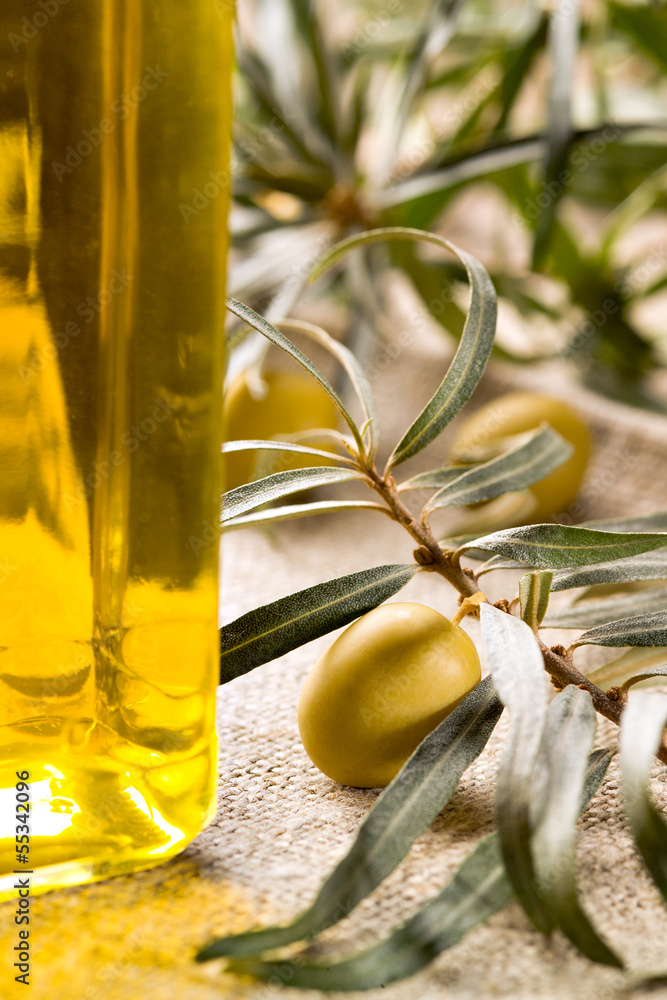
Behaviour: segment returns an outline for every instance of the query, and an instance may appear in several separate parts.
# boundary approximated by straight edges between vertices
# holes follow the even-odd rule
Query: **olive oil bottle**
[[[215,807],[218,545],[211,528],[219,521],[223,315],[229,168],[232,3],[222,0],[1,0],[0,22],[0,898],[14,897],[15,871],[29,872],[32,892],[84,882],[157,864],[182,849],[211,818]]]

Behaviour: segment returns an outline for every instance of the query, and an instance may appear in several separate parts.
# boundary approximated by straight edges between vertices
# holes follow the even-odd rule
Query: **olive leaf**
[[[543,622],[544,627],[563,628],[586,628],[604,624],[620,618],[630,617],[633,611],[641,611],[648,613],[667,608],[667,586],[642,590],[621,597],[604,600],[589,600],[548,613]]]
[[[495,292],[487,271],[476,258],[436,234],[414,229],[393,227],[373,230],[347,239],[337,244],[318,262],[310,277],[311,282],[321,275],[353,248],[389,240],[431,243],[454,253],[464,265],[471,287],[471,299],[468,314],[457,352],[439,388],[396,447],[387,462],[387,470],[394,468],[426,447],[447,425],[465,404],[480,380],[492,349],[495,331],[497,309]]]
[[[651,800],[648,788],[656,751],[661,741],[663,730],[667,721],[667,697],[651,692],[635,692],[630,696],[622,717],[620,739],[623,801],[630,828],[645,865],[666,902],[667,900],[667,825]]]
[[[289,505],[258,511],[224,522],[220,528],[224,532],[240,529],[254,525],[262,525],[321,514],[341,511],[370,510],[378,511],[389,516],[389,510],[381,504],[370,501],[360,501],[348,500],[346,501],[320,501],[309,503]]]
[[[316,988],[322,990],[365,990],[386,985],[409,976],[424,968],[439,954],[459,942],[466,933],[503,908],[513,895],[505,871],[497,833],[492,833],[478,843],[443,889],[410,919],[387,938],[363,952],[338,962],[327,961],[326,965],[311,963],[307,957],[298,955],[287,961],[260,961],[252,959],[230,963],[230,970],[268,980],[276,977],[295,988]],[[594,752],[588,757],[579,809],[583,812],[600,785],[614,752],[605,749]]]
[[[349,349],[329,335],[325,330],[315,324],[292,319],[280,320],[276,325],[280,328],[303,334],[322,346],[338,360],[346,372],[362,406],[370,437],[369,458],[375,459],[379,442],[379,421],[377,409],[370,385],[361,365],[355,356]]]
[[[304,961],[274,962],[247,960],[230,963],[230,971],[267,980],[286,972],[285,983],[291,987],[324,991],[365,990],[384,986],[413,974],[426,966],[437,954],[459,942],[467,932],[503,908],[511,900],[512,890],[505,876],[497,837],[493,834],[483,839],[474,849],[442,891],[410,921],[384,941],[367,951],[342,961],[323,965]]]
[[[551,585],[553,574],[549,569],[528,574],[522,577],[519,582],[520,615],[522,620],[534,631],[539,627],[547,610],[550,596]]]
[[[391,597],[410,581],[419,568],[415,565],[398,565],[380,566],[334,579],[297,592],[249,612],[220,629],[220,683],[224,683],[338,628],[343,627]]]
[[[574,646],[589,644],[604,646],[663,646],[667,644],[667,611],[660,611],[650,614],[630,617],[616,621],[612,621],[584,633],[575,641]]]
[[[221,451],[225,454],[249,450],[270,450],[283,452],[287,451],[296,453],[312,455],[324,458],[330,461],[357,466],[352,460],[345,456],[313,447],[298,444],[292,441],[276,439],[266,440],[248,439],[250,440],[236,440],[223,443]]]
[[[399,484],[397,488],[399,492],[414,490],[423,490],[431,488],[440,488],[460,478],[463,472],[474,466],[453,466],[432,470],[418,474]]]
[[[627,558],[616,559],[580,568],[555,571],[552,587],[553,592],[582,587],[611,583],[623,583],[650,580],[663,580],[667,578],[667,548],[646,552]]]
[[[656,512],[648,515],[634,516],[619,518],[587,521],[581,526],[603,530],[617,532],[667,532],[667,512]]]
[[[377,800],[359,829],[352,848],[325,881],[312,905],[290,925],[270,928],[220,939],[207,946],[197,956],[198,962],[225,955],[242,955],[255,954],[313,936],[343,918],[383,880],[403,859],[416,839],[425,831],[452,796],[464,771],[482,752],[503,708],[488,677],[479,684],[436,729],[423,740],[398,774]]]
[[[364,479],[363,475],[356,470],[338,469],[326,467],[313,467],[282,471],[233,489],[224,494],[222,499],[221,520],[223,524],[279,498],[317,486],[328,485],[340,482]]]
[[[546,135],[543,192],[544,198],[537,203],[543,206],[539,214],[533,249],[532,270],[538,270],[545,260],[558,203],[565,189],[561,178],[567,165],[569,148],[574,132],[571,111],[573,81],[575,76],[575,62],[578,48],[580,20],[580,0],[558,0],[549,20],[549,34],[548,43],[550,60],[549,108]]]
[[[229,297],[226,304],[228,309],[247,324],[285,352],[301,365],[320,385],[332,400],[350,429],[360,450],[363,451],[363,442],[358,427],[339,396],[317,366],[305,355],[282,333],[278,330],[264,318],[246,305]]]
[[[546,424],[526,441],[507,453],[464,472],[455,480],[442,487],[426,506],[427,510],[450,506],[465,505],[491,499],[508,492],[519,490],[543,478],[569,458],[573,450],[572,446]]]
[[[467,543],[457,551],[464,553],[470,548],[485,549],[535,567],[550,569],[567,568],[595,565],[601,562],[600,556],[606,555],[609,560],[620,560],[667,545],[667,534],[645,533],[619,533],[555,524],[537,524],[502,530]]]
[[[579,951],[593,961],[621,968],[623,963],[599,936],[579,903],[577,887],[575,850],[577,822],[586,773],[586,763],[595,735],[595,712],[589,693],[570,685],[551,703],[547,715],[543,746],[546,773],[545,794],[540,817],[532,841],[532,851],[541,894],[546,906],[560,928]]]
[[[667,677],[667,664],[659,666],[641,672],[632,676],[623,682],[621,686],[621,690],[626,692],[634,685],[642,681],[656,678]]]
[[[648,670],[667,662],[667,647],[636,647],[628,650],[619,656],[606,663],[587,672],[586,676],[599,687],[605,688],[611,685],[619,685],[643,670]]]
[[[502,751],[496,787],[496,815],[501,848],[508,877],[523,908],[536,927],[544,933],[549,933],[554,927],[553,917],[538,892],[531,845],[532,829],[531,810],[543,732],[547,715],[548,691],[542,656],[536,638],[525,623],[487,604],[480,604],[480,615],[483,641],[498,694],[510,712],[510,729]]]

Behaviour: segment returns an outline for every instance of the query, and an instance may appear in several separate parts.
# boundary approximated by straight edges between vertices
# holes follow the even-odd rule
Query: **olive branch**
[[[249,449],[290,451],[327,458],[331,465],[278,472],[232,490],[223,497],[221,516],[223,531],[337,510],[362,509],[384,513],[407,530],[416,544],[413,564],[383,565],[325,582],[249,612],[220,630],[221,684],[353,621],[397,593],[418,571],[439,574],[460,593],[461,607],[455,621],[467,614],[479,615],[491,672],[423,742],[370,810],[349,853],[327,878],[310,908],[288,926],[267,928],[217,940],[198,953],[199,962],[227,955],[233,970],[272,980],[288,965],[290,986],[328,990],[357,990],[380,986],[412,974],[516,897],[536,928],[547,935],[558,927],[579,951],[593,961],[624,969],[624,962],[600,935],[579,901],[575,869],[576,822],[603,779],[615,749],[592,751],[596,712],[619,725],[624,804],[634,843],[667,904],[667,825],[650,800],[648,786],[654,755],[667,764],[667,697],[651,692],[629,692],[637,681],[667,676],[667,589],[665,585],[603,600],[585,600],[549,613],[550,593],[579,587],[667,579],[667,513],[570,527],[552,523],[514,527],[475,538],[437,540],[429,522],[434,510],[489,500],[539,481],[569,458],[572,447],[546,424],[495,459],[474,466],[438,468],[398,482],[396,469],[432,442],[462,409],[481,379],[495,336],[496,300],[492,282],[479,260],[440,237],[420,230],[393,228],[369,231],[340,242],[316,265],[311,281],[337,263],[352,248],[385,240],[426,241],[457,255],[472,287],[470,303],[459,347],[438,389],[394,448],[383,469],[378,469],[379,427],[372,391],[355,355],[316,325],[289,320],[272,325],[241,302],[228,301],[231,312],[301,364],[329,395],[347,427],[329,451],[283,441],[234,441],[222,447],[227,452]],[[442,891],[390,937],[362,953],[320,966],[305,954],[276,959],[265,954],[314,937],[346,915],[392,871],[451,798],[465,769],[479,756],[505,707],[511,715],[496,786],[496,831],[481,841]],[[284,332],[301,333],[329,351],[345,369],[364,415],[358,423],[326,377]],[[304,489],[352,481],[371,489],[377,499],[319,501],[266,507]],[[490,605],[483,594],[483,576],[508,567],[524,568],[517,595]],[[584,644],[631,649],[586,676],[574,666],[573,651]],[[539,633],[542,627],[585,629],[568,648],[547,646]],[[413,491],[432,491],[419,513],[413,513],[402,497]],[[558,694],[550,700],[548,676]],[[465,555],[478,569],[460,564]]]

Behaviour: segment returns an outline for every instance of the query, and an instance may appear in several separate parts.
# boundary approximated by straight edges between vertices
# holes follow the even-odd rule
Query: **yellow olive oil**
[[[15,897],[16,871],[29,872],[33,892],[151,866],[179,851],[211,819],[215,805],[218,555],[224,283],[229,176],[231,4],[217,0],[2,0],[0,7],[0,742],[0,898]]]

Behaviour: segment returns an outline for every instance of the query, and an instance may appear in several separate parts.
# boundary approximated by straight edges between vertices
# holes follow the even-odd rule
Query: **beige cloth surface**
[[[34,985],[26,992],[0,990],[0,997],[29,995],[35,1000],[213,1000],[217,997],[294,999],[323,996],[236,979],[224,973],[222,961],[196,966],[191,954],[213,934],[291,918],[307,904],[323,878],[351,844],[357,826],[379,793],[337,786],[312,767],[299,744],[295,707],[304,675],[332,639],[327,636],[219,689],[220,779],[218,817],[179,858],[154,870],[85,887],[50,893],[33,901]],[[435,997],[600,1000],[640,995],[627,976],[589,964],[557,934],[549,942],[533,931],[516,903],[512,904],[411,980],[368,993],[369,1000],[424,1000]],[[227,621],[260,604],[340,574],[387,562],[409,560],[413,546],[401,528],[370,511],[287,523],[270,532],[244,531],[227,536],[224,546],[223,616]],[[454,798],[397,871],[325,939],[324,950],[342,954],[366,946],[403,920],[442,886],[479,837],[493,828],[493,775],[505,725],[502,720],[486,751],[465,775]],[[667,912],[629,844],[618,799],[618,769],[613,763],[606,782],[582,820],[579,858],[584,905],[613,946],[636,968],[667,969]],[[595,428],[597,447],[588,480],[587,516],[613,516],[667,507],[666,420],[626,409],[577,391],[576,400]],[[426,399],[442,373],[447,358],[441,343],[428,341],[417,353],[412,346],[375,385],[382,398],[388,444],[407,426],[405,399]],[[456,596],[444,582],[422,573],[394,599],[421,601],[451,615]],[[13,944],[11,902],[0,907],[4,982],[9,982],[7,957]],[[520,373],[498,368],[481,396],[522,380]],[[667,809],[667,769],[656,764],[655,795]],[[543,373],[543,388],[572,395],[555,372]],[[617,737],[613,725],[600,726],[599,743],[606,746]],[[494,598],[514,588],[514,577],[494,584]],[[667,998],[667,987],[659,987],[650,995]],[[435,448],[429,464],[445,459]],[[465,624],[476,640],[477,623]]]

